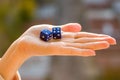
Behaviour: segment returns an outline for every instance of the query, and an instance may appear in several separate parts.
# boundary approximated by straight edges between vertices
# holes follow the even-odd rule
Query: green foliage
[[[22,32],[23,34],[23,30],[25,26],[24,26],[25,24],[30,22],[33,18],[34,17],[33,15],[35,7],[35,3],[34,0],[4,0],[6,1],[1,1],[0,6],[1,4],[0,11],[0,46],[1,44],[0,51],[0,55],[4,55],[3,54],[12,42],[21,35]]]

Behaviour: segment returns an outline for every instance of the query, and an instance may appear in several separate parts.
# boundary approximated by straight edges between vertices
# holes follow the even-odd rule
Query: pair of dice
[[[52,33],[50,30],[46,29],[42,30],[40,34],[40,36],[41,40],[46,41],[48,41],[53,38],[54,39],[61,39],[61,28],[59,27],[56,27],[52,28]]]

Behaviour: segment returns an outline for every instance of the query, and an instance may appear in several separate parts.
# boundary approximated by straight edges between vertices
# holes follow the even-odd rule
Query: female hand
[[[77,32],[80,31],[81,29],[81,28],[79,24],[75,23],[76,24],[71,24],[63,25],[62,28],[63,32],[62,33],[62,39],[58,40],[53,40],[53,39],[48,42],[43,41],[39,38],[40,32],[41,30],[46,29],[51,30],[53,26],[54,27],[56,26],[44,24],[45,25],[37,25],[33,26],[29,29],[17,40],[18,42],[17,48],[16,50],[21,53],[25,55],[35,56],[36,55],[40,56],[55,55],[59,55],[76,56],[94,56],[95,54],[95,50],[105,49],[109,47],[109,45],[111,45],[116,44],[116,43],[115,39],[107,35],[101,34],[90,33],[86,32]],[[71,25],[75,27],[80,27],[77,29],[78,31],[75,31],[73,28],[73,31],[68,28],[67,30],[66,28],[69,27],[71,27]],[[66,27],[65,29],[65,26],[68,26]],[[68,32],[65,32],[66,31]]]
[[[0,73],[4,78],[6,80],[12,80],[16,72],[19,68],[24,62],[27,59],[32,56],[43,56],[54,55],[58,55],[65,56],[63,55],[72,56],[94,56],[95,54],[95,50],[105,49],[112,45],[116,44],[116,43],[115,39],[107,35],[102,34],[98,34],[85,32],[78,32],[81,30],[81,26],[79,24],[75,23],[71,23],[64,25],[60,26],[62,30],[62,39],[58,40],[53,40],[53,39],[47,42],[43,41],[39,38],[40,34],[40,31],[44,29],[48,29],[51,30],[53,26],[54,27],[57,27],[55,26],[46,24],[42,25],[37,25],[33,26],[30,28],[22,35],[15,41],[13,43],[8,49],[2,58],[1,57],[0,64]]]

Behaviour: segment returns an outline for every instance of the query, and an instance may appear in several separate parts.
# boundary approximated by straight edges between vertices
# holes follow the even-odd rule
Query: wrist
[[[4,55],[0,61],[0,73],[4,78],[6,80],[11,80],[12,77],[13,79],[13,77],[16,73],[18,69],[22,64],[22,63],[29,57],[22,54],[24,53],[20,53],[18,49],[18,45],[19,45],[18,41],[15,41],[9,48]]]

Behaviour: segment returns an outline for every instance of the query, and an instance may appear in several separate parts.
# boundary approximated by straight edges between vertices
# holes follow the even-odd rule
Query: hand
[[[75,23],[77,24],[72,25],[74,24],[69,24],[61,26],[63,31],[62,34],[62,39],[60,40],[52,40],[48,42],[43,41],[39,38],[40,32],[43,29],[47,29],[51,30],[53,26],[54,27],[56,26],[48,25],[39,25],[33,26],[29,29],[17,40],[19,44],[18,43],[18,48],[17,50],[21,53],[28,55],[34,56],[36,55],[40,56],[55,55],[59,55],[76,56],[93,56],[95,55],[95,51],[93,50],[96,50],[105,49],[109,47],[109,45],[111,45],[116,44],[116,43],[115,39],[107,35],[101,34],[90,33],[86,32],[82,32],[74,31],[70,30],[70,33],[68,29],[65,28],[67,28],[71,26],[71,25],[74,26],[78,26],[80,27],[79,30],[81,30],[81,28],[79,24]],[[67,31],[69,32],[64,32]]]
[[[53,40],[53,39],[48,42],[43,41],[39,38],[40,32],[43,29],[47,29],[51,30],[53,26],[54,27],[56,26],[50,25],[37,25],[33,26],[30,28],[12,44],[1,59],[0,62],[0,72],[2,76],[3,76],[5,80],[12,80],[12,79],[16,73],[16,72],[19,68],[24,62],[27,59],[32,56],[43,56],[54,55],[58,55],[65,56],[63,55],[72,56],[94,56],[95,54],[95,50],[105,49],[112,45],[116,44],[116,43],[115,39],[107,35],[102,34],[98,34],[85,32],[78,32],[81,30],[81,26],[79,24],[75,23],[72,23],[68,24],[60,26],[62,30],[62,39],[58,40]],[[73,28],[75,29],[72,29]]]

